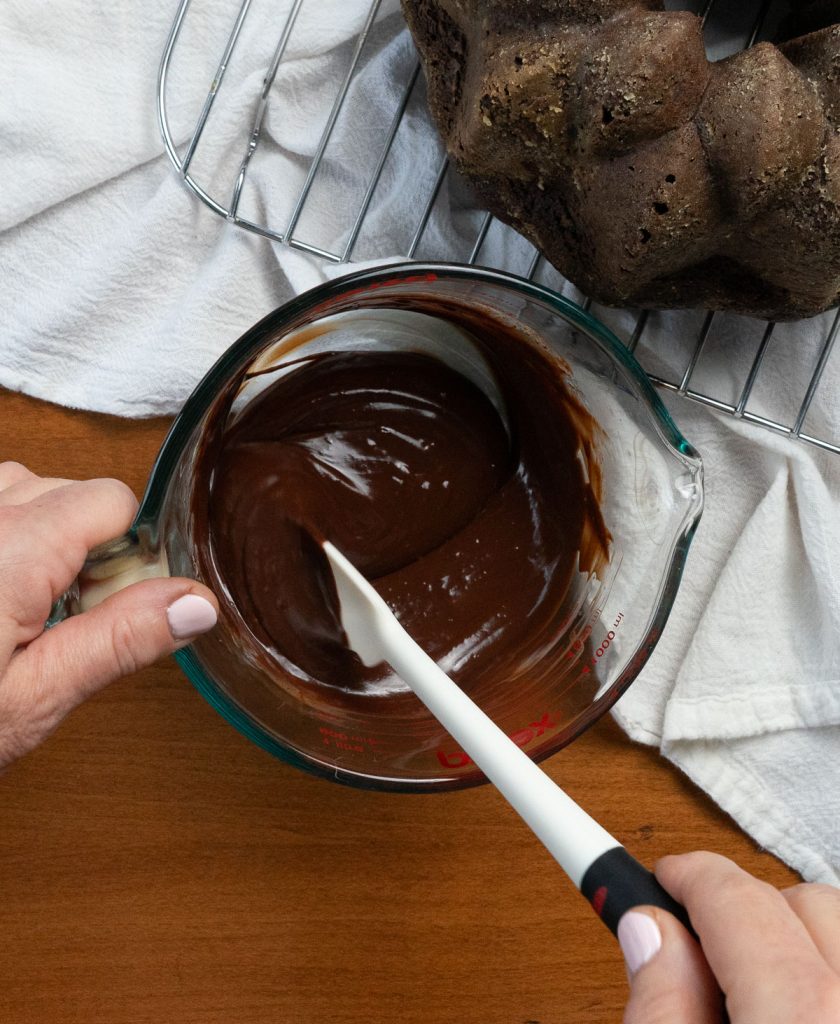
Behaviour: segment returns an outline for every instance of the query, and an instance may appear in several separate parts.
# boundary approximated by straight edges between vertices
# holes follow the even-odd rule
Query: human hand
[[[38,477],[16,462],[0,463],[0,769],[41,742],[75,706],[111,681],[147,666],[215,625],[218,607],[212,592],[193,580],[174,578],[151,579],[131,585],[89,611],[43,630],[54,601],[74,582],[91,548],[126,533],[137,511],[137,500],[125,483],[107,479],[78,482]]]
[[[701,852],[663,858],[656,866],[656,876],[670,894],[686,907],[703,949],[669,913],[648,906],[626,913],[619,923],[618,933],[631,978],[631,991],[623,1024],[719,1024],[723,1020],[722,991],[731,1024],[838,1024],[840,1020],[840,891],[828,885],[802,884],[781,892],[747,874],[730,860],[714,854]]]

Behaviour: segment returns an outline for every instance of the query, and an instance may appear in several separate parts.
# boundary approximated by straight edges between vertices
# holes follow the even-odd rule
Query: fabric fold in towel
[[[673,401],[681,426],[706,457],[707,504],[670,622],[646,670],[617,705],[615,717],[632,738],[657,746],[741,824],[755,839],[811,879],[840,884],[840,790],[836,776],[840,742],[840,467],[837,456],[825,455],[743,423]]]
[[[248,327],[292,295],[349,270],[230,226],[185,190],[165,155],[154,112],[157,69],[176,6],[175,0],[92,6],[81,1],[7,0],[0,9],[0,254],[0,304],[5,312],[0,352],[0,385],[66,405],[135,417],[175,412],[216,357]],[[631,738],[658,747],[762,844],[812,880],[840,881],[840,458],[671,396],[668,401],[678,425],[705,458],[707,504],[669,623],[649,665],[617,706],[616,717]],[[250,169],[239,212],[259,223],[271,210],[279,230],[287,226],[370,6],[366,0],[304,0],[277,77],[260,148]],[[343,249],[416,58],[395,0],[384,0],[346,100],[366,112],[362,123],[339,120],[295,229],[298,238]],[[291,1],[254,0],[190,171],[225,204],[248,141],[261,85]],[[406,251],[443,155],[437,138],[411,102],[353,252],[354,259],[394,259]],[[190,7],[170,71],[167,91],[172,135],[180,148],[189,140],[239,5],[225,0],[205,0]],[[792,424],[819,346],[834,320],[831,313],[775,332],[755,393],[756,409],[791,408]],[[448,174],[439,199],[446,216],[429,224],[417,255],[467,260],[484,216],[464,204],[464,188]],[[764,325],[736,317],[716,319],[717,339],[705,367],[708,395],[727,388]],[[646,333],[665,337],[665,368],[679,380],[692,319],[683,313],[652,313]],[[839,392],[840,361],[834,353],[808,417],[816,436],[840,440],[840,414],[830,396]],[[525,271],[531,250],[506,232],[489,232],[481,262]],[[624,338],[632,334],[633,316],[595,308]]]

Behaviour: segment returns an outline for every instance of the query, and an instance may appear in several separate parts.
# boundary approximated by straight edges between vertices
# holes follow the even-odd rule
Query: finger
[[[37,479],[36,475],[20,463],[13,461],[0,462],[0,491],[22,481],[30,479]]]
[[[840,976],[840,890],[832,886],[817,884],[802,884],[784,890],[782,894],[795,914],[802,921],[815,945],[829,966]]]
[[[59,478],[43,478],[33,477],[32,479],[22,480],[14,483],[4,489],[0,489],[0,506],[21,505],[40,497],[52,490],[74,483],[72,480]]]
[[[218,605],[212,593],[196,581],[169,578],[144,581],[120,591],[92,610],[58,624],[14,655],[0,686],[0,765],[14,759],[41,742],[73,707],[115,679],[138,670],[181,647],[216,623]]]
[[[103,478],[74,482],[49,490],[31,501],[27,513],[35,528],[57,541],[59,547],[67,537],[84,547],[85,555],[92,548],[125,532],[131,524],[138,507],[138,501],[129,487],[120,480]]]
[[[723,1009],[723,1001],[720,991],[697,943],[672,915],[655,907],[640,907],[626,913],[619,922],[618,937],[627,964],[631,990],[623,1024],[721,1024]]]
[[[801,1020],[821,1024],[834,1018],[825,1016],[827,1007],[834,1003],[840,1015],[840,988],[836,974],[829,968],[801,920],[793,912],[785,898],[776,889],[756,879],[725,858],[709,853],[692,853],[677,857],[665,857],[656,867],[657,877],[673,897],[685,906],[702,943],[703,952],[726,997],[727,1006],[732,1020],[759,1020],[764,1024],[790,1024]]]
[[[103,479],[71,483],[54,489],[25,504],[0,508],[0,647],[12,649],[30,640],[40,630],[53,602],[72,582],[81,568],[91,548],[123,534],[131,524],[137,509],[137,500],[127,485],[115,480]]]

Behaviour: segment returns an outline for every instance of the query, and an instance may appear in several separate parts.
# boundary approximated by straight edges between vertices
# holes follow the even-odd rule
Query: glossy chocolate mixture
[[[207,536],[199,546],[207,580],[229,596],[265,656],[296,685],[330,686],[348,692],[395,693],[405,688],[387,666],[367,670],[345,646],[324,558],[314,537],[328,537],[374,584],[414,638],[466,689],[554,669],[564,651],[558,641],[573,605],[573,580],[606,558],[609,539],[598,509],[598,473],[592,450],[592,421],[567,389],[562,366],[508,328],[488,322],[472,332],[476,344],[492,368],[506,408],[506,423],[491,400],[473,383],[433,356],[411,352],[328,352],[306,359],[256,397],[198,462],[210,500],[196,510]]]

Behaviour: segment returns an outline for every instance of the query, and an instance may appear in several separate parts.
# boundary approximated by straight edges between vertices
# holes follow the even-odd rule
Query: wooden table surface
[[[280,763],[242,738],[201,699],[171,659],[109,688],[73,714],[53,737],[0,778],[0,1020],[8,1024],[379,1024],[398,1020],[407,1024],[617,1024],[627,990],[623,963],[614,940],[527,829],[491,788],[425,796],[365,793],[315,779]],[[705,848],[720,851],[777,886],[794,881],[792,873],[756,845],[654,750],[633,745],[608,718],[544,765],[549,774],[646,863],[668,852]],[[140,493],[168,423],[162,420],[132,422],[75,412],[0,391],[0,458],[14,458],[41,474],[73,477],[118,476]]]

